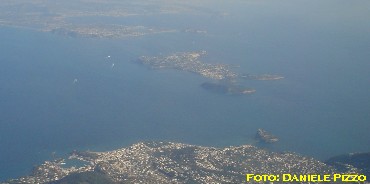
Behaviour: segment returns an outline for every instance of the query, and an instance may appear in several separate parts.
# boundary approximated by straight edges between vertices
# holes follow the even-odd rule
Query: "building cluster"
[[[151,34],[155,34],[166,33],[177,32],[177,30],[165,29],[160,29],[150,28],[143,26],[134,26],[112,25],[104,25],[106,26],[98,25],[65,25],[62,27],[54,26],[50,26],[43,31],[48,31],[59,34],[63,35],[72,36],[91,37],[96,38],[111,38],[111,39],[143,36]]]
[[[206,54],[206,51],[199,51],[197,52],[181,52],[172,54],[167,56],[153,57],[144,56],[140,57],[138,61],[155,69],[159,69],[166,68],[173,69],[190,72],[198,74],[207,78],[219,80],[228,79],[233,79],[237,77],[237,73],[231,71],[229,66],[224,64],[217,64],[205,63],[200,60],[200,57]]]
[[[260,149],[250,145],[222,148],[206,147],[167,142],[147,142],[135,144],[129,147],[107,152],[73,152],[70,159],[78,159],[86,162],[86,165],[81,167],[69,167],[65,168],[60,164],[69,160],[58,160],[50,162],[46,162],[36,168],[32,175],[14,180],[12,182],[37,183],[43,183],[58,180],[72,173],[91,171],[99,172],[108,175],[114,182],[133,183],[187,183],[191,182],[202,183],[241,183],[245,182],[245,175],[249,173],[278,174],[288,173],[311,174],[316,174],[320,173],[331,174],[336,172],[335,169],[317,160],[292,153],[275,153]]]
[[[69,36],[77,36],[103,38],[119,38],[136,37],[151,34],[179,32],[177,30],[161,28],[150,28],[143,25],[131,25],[125,24],[120,21],[113,22],[104,20],[120,18],[130,19],[129,17],[168,14],[176,14],[182,12],[189,12],[192,10],[180,4],[169,6],[168,3],[153,4],[154,2],[135,3],[111,1],[96,1],[93,3],[80,0],[72,1],[68,3],[58,3],[46,0],[27,2],[22,4],[18,1],[5,1],[0,4],[0,26],[4,26],[19,27],[33,29],[38,31],[51,32]],[[91,20],[96,20],[92,25]]]

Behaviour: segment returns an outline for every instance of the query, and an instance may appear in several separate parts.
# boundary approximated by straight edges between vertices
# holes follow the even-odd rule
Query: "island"
[[[273,143],[278,141],[279,139],[275,136],[271,134],[265,130],[261,129],[258,129],[256,134],[255,138],[260,141],[266,143]]]
[[[214,64],[206,63],[200,60],[200,58],[205,56],[208,53],[205,51],[196,51],[192,52],[179,52],[175,53],[165,56],[142,56],[136,61],[143,64],[149,66],[154,69],[174,69],[194,73],[202,76],[208,78],[217,80],[232,79],[236,78],[238,76],[236,72],[231,71],[229,66],[224,64]]]
[[[241,94],[251,94],[256,92],[256,90],[252,88],[248,88],[243,86],[239,84],[239,79],[256,80],[279,80],[285,78],[278,75],[265,74],[261,75],[241,74],[233,70],[233,67],[227,64],[211,63],[204,62],[203,59],[207,55],[207,51],[194,51],[192,52],[178,52],[167,55],[153,56],[142,56],[137,59],[136,62],[141,64],[147,66],[152,69],[171,69],[193,73],[204,77],[213,80],[213,82],[205,82],[201,84],[201,87],[209,91],[224,94],[238,95]]]

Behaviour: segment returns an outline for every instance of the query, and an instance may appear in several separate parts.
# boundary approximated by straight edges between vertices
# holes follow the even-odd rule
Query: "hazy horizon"
[[[360,0],[351,1],[285,0],[278,1],[264,0],[232,1],[134,1],[73,1],[65,2],[8,0],[0,5],[0,37],[1,43],[0,66],[0,145],[2,149],[0,159],[0,181],[28,174],[33,166],[52,158],[52,152],[61,157],[73,150],[86,150],[107,151],[147,140],[160,140],[218,147],[256,143],[254,136],[258,128],[264,128],[280,138],[278,143],[268,146],[270,150],[295,152],[322,160],[335,155],[353,152],[370,152],[370,140],[370,72],[370,39],[368,19],[370,15],[370,1]],[[256,89],[255,93],[248,95],[231,95],[215,93],[202,89],[201,83],[219,81],[196,73],[173,69],[154,69],[136,62],[141,56],[164,57],[178,53],[203,51],[208,53],[199,60],[208,64],[225,64],[237,73],[259,75],[267,74],[284,76],[282,80],[270,81],[235,79],[235,85]]]

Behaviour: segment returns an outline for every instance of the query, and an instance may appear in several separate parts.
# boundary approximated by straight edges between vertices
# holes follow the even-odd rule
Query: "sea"
[[[370,46],[369,1],[361,0],[348,1],[288,0],[277,1],[265,0],[244,1],[217,1],[204,9],[204,14],[182,14],[150,16],[136,16],[125,18],[96,18],[89,21],[134,25],[144,24],[149,27],[161,27],[179,30],[190,28],[206,30],[207,34],[186,33],[182,31],[118,39],[104,38],[72,37],[29,29],[4,26],[0,28],[0,181],[29,174],[34,166],[56,157],[64,157],[74,150],[106,151],[121,148],[142,141],[169,141],[206,146],[221,147],[253,144],[274,151],[289,151],[323,160],[339,154],[370,151]],[[237,80],[238,84],[256,89],[256,93],[242,96],[213,93],[202,88],[201,83],[213,81],[193,73],[171,69],[159,70],[135,62],[141,56],[163,56],[178,52],[188,52],[206,50],[207,55],[201,58],[203,62],[229,64],[235,72],[253,74],[272,74],[284,76],[283,80],[269,81]],[[259,145],[254,138],[258,128],[262,128],[279,137],[279,142],[271,145]],[[76,23],[87,20],[75,19]]]

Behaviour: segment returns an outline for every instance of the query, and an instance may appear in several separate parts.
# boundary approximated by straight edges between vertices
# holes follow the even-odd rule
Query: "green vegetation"
[[[75,173],[71,174],[60,180],[52,182],[49,183],[51,184],[104,184],[118,184],[114,182],[106,175],[98,172],[92,171],[91,172]]]

